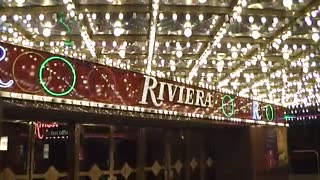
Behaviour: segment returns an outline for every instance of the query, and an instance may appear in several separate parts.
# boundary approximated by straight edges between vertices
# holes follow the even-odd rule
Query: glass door
[[[8,180],[23,179],[29,179],[28,171],[30,167],[28,165],[28,156],[29,148],[28,144],[29,138],[29,126],[28,122],[18,121],[13,122],[5,121],[1,123],[0,146],[0,179]]]

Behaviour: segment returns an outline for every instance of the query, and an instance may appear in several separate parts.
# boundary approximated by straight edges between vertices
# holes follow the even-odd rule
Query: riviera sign
[[[158,81],[155,77],[153,77],[145,75],[145,80],[143,92],[141,101],[138,103],[143,104],[148,104],[147,99],[148,95],[150,95],[153,105],[158,107],[161,106],[164,100],[164,94],[165,90],[166,90],[168,97],[169,102],[172,102],[182,104],[199,106],[204,107],[213,107],[212,102],[212,94],[210,93],[205,92],[205,91],[178,85],[171,83]],[[155,90],[157,89],[158,91]]]
[[[184,85],[180,85],[167,82],[161,81],[154,77],[146,75],[144,75],[145,80],[142,95],[139,104],[146,105],[150,103],[155,106],[158,107],[162,106],[165,101],[175,104],[181,104],[201,107],[208,108],[217,108],[219,107],[214,107],[214,92],[205,90],[198,88],[194,88],[188,87]],[[230,95],[225,95],[221,97],[221,111],[224,116],[230,118],[234,116],[236,112],[235,107],[235,98]],[[255,120],[260,120],[263,118],[260,114],[259,101],[253,101],[251,106],[252,112],[251,118]],[[274,109],[271,104],[267,104],[267,105],[263,107],[265,112],[265,118],[269,121],[274,121],[275,116],[274,113]]]

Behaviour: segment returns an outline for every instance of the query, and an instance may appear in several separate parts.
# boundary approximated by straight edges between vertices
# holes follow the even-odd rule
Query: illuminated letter
[[[173,90],[172,88],[173,84],[168,84],[167,83],[168,87],[169,100],[171,103],[174,99],[177,89],[178,86],[175,85]]]
[[[0,88],[7,88],[12,86],[14,82],[12,81],[14,80],[10,80],[7,82],[3,82],[0,78]],[[5,49],[1,46],[0,47],[0,62],[4,60],[6,57],[6,53]]]
[[[260,120],[261,118],[261,116],[259,114],[259,102],[255,101],[253,101],[252,104],[252,119],[256,120]]]
[[[207,93],[205,101],[205,105],[208,107],[213,107],[212,101],[212,97],[211,93]]]
[[[192,105],[194,102],[194,96],[193,98],[194,94],[194,89],[190,88],[186,88],[187,91],[185,103],[186,104]]]
[[[196,98],[195,105],[200,106],[204,106],[205,107],[204,99],[202,98],[204,98],[204,94],[203,90],[196,90]]]
[[[222,110],[223,114],[227,117],[229,117],[233,116],[235,111],[234,106],[234,100],[231,96],[227,95],[225,95],[224,97],[223,95],[222,102]],[[225,105],[226,107],[229,103],[231,106],[231,112],[227,113],[225,109]],[[229,102],[227,103],[225,103],[226,100],[224,99],[229,99]]]
[[[163,101],[164,99],[164,88],[166,84],[167,83],[161,82],[160,83],[160,87],[158,97],[157,99]]]
[[[145,75],[145,81],[144,88],[141,101],[138,103],[143,104],[148,104],[146,100],[147,100],[148,92],[150,92],[151,97],[152,101],[155,106],[161,106],[162,102],[157,103],[155,92],[153,91],[156,87],[158,83],[156,79],[156,78],[148,76]],[[151,80],[152,82],[149,81]]]
[[[183,99],[184,95],[183,97],[183,92],[185,88],[186,87],[180,86],[179,85],[180,90],[179,88],[179,98],[177,102],[179,103],[183,103]]]
[[[266,107],[265,112],[266,117],[268,121],[273,121],[274,119],[274,110],[272,106],[273,105],[268,104]]]

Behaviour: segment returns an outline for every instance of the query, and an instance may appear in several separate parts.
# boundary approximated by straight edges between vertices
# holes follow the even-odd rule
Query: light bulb
[[[283,0],[283,6],[287,8],[288,8],[292,7],[293,3],[293,1],[291,0]]]
[[[285,52],[284,54],[283,52],[283,57],[285,60],[289,59],[289,53]]]
[[[51,29],[47,27],[46,26],[43,30],[43,34],[45,37],[49,37],[51,34]]]
[[[121,48],[119,51],[119,56],[122,58],[124,58],[126,54],[126,52],[124,48]]]
[[[183,54],[182,50],[178,49],[177,51],[176,49],[176,56],[179,58],[181,58]]]
[[[191,27],[186,27],[184,30],[184,34],[186,37],[190,37],[192,35],[192,31]]]
[[[313,33],[312,36],[312,40],[315,40],[313,41],[318,42],[320,38],[318,33]]]
[[[16,0],[14,1],[18,4],[22,4],[26,1],[24,0]]]
[[[253,39],[257,39],[260,38],[261,35],[259,31],[255,30],[253,30],[252,33],[253,34],[251,34]]]
[[[121,28],[121,22],[120,21],[116,21],[114,25],[114,29],[113,32],[116,37],[121,36],[119,35],[123,34],[124,30],[125,29]]]

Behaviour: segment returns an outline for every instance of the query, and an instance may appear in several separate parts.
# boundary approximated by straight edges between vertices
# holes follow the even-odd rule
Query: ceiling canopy
[[[320,102],[319,52],[320,0],[165,0],[0,0],[0,41],[37,49],[83,60],[97,62],[106,65],[143,73],[187,83],[193,83],[246,97],[253,97],[286,106],[295,104],[314,105]]]

